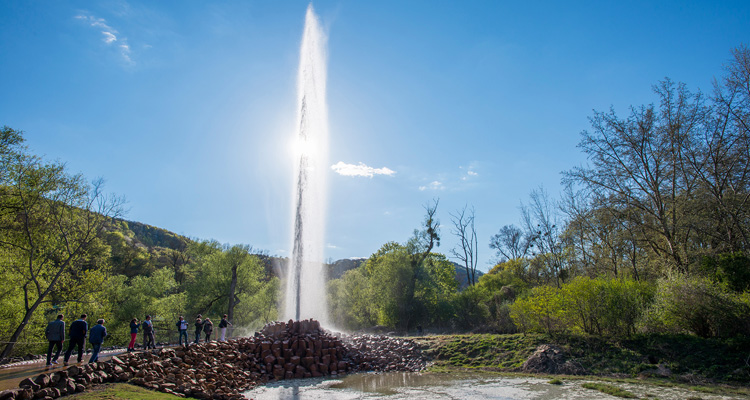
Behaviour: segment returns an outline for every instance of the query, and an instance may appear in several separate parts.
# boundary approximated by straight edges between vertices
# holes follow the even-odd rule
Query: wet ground
[[[509,400],[597,399],[621,399],[595,390],[583,388],[582,384],[589,381],[570,380],[560,385],[550,384],[548,379],[525,377],[505,377],[474,374],[387,373],[385,374],[356,374],[337,379],[309,379],[279,382],[260,387],[245,393],[247,399],[266,400],[308,400],[317,399],[324,400],[383,399],[397,400],[460,399],[472,400],[487,399]],[[608,384],[623,388],[641,398],[668,400],[700,399],[710,400],[748,399],[743,396],[732,396],[708,394],[681,388],[672,388],[643,384],[609,383]]]
[[[247,399],[264,400],[342,400],[367,399],[416,400],[448,400],[461,399],[472,400],[487,399],[510,400],[533,400],[574,399],[579,400],[620,399],[595,390],[583,388],[582,383],[593,381],[577,380],[564,381],[562,385],[549,384],[549,378],[519,377],[507,377],[483,374],[459,373],[400,373],[360,374],[347,375],[339,379],[324,378],[304,379],[272,383],[245,393]],[[641,399],[678,400],[690,399],[719,400],[749,399],[747,396],[709,394],[682,388],[663,387],[647,384],[614,383],[606,382],[631,392]],[[0,390],[18,387],[19,382],[28,377],[34,377],[43,372],[50,372],[64,368],[61,358],[57,366],[45,367],[45,359],[0,366]],[[104,361],[125,351],[113,350],[100,354],[100,360]],[[84,355],[84,362],[88,361],[88,355]]]

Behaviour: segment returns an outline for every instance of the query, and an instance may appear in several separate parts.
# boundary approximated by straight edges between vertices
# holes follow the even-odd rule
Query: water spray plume
[[[294,178],[292,219],[293,223],[292,254],[289,264],[285,304],[285,317],[297,320],[313,317],[325,325],[328,321],[325,289],[326,281],[323,261],[326,197],[326,178],[328,158],[328,127],[326,97],[326,56],[325,51],[326,39],[311,3],[307,10],[301,47],[297,86],[298,91],[297,129],[295,133]]]

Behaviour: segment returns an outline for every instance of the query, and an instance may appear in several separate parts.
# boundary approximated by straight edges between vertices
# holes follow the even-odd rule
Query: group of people
[[[143,345],[144,349],[155,348],[155,332],[151,316],[147,315],[141,324],[137,318],[133,318],[130,323],[130,328],[131,340],[128,346],[128,352],[135,351],[135,343],[140,328],[143,333]],[[210,342],[213,329],[213,322],[208,318],[202,319],[202,315],[198,314],[195,323],[195,339],[193,343],[199,343],[200,339],[201,333],[205,333],[205,342]],[[177,328],[179,336],[178,345],[189,345],[187,332],[189,325],[183,316],[179,316],[178,320],[175,325]],[[227,326],[233,326],[227,319],[227,315],[224,314],[219,324],[221,335],[220,340],[225,342]]]
[[[71,323],[68,334],[69,342],[68,347],[64,355],[64,365],[68,365],[69,360],[74,350],[77,346],[77,359],[78,363],[82,362],[85,345],[85,340],[87,335],[92,346],[92,351],[89,363],[96,362],[104,339],[107,335],[107,331],[103,319],[97,320],[97,324],[89,330],[86,314],[82,314],[80,318]],[[57,361],[62,350],[65,339],[65,323],[63,314],[59,314],[56,319],[48,324],[45,330],[46,337],[49,343],[47,353],[46,366],[59,363]],[[56,351],[53,358],[52,356],[53,347]]]
[[[88,363],[96,362],[104,339],[108,335],[103,319],[97,320],[97,324],[89,330],[86,314],[82,314],[79,319],[71,323],[68,332],[69,343],[64,355],[64,365],[67,366],[72,353],[77,346],[78,354],[77,361],[81,364],[85,347],[85,339],[88,337],[93,349]],[[62,350],[65,339],[65,323],[63,314],[59,314],[55,320],[48,323],[45,332],[48,342],[47,358],[46,365],[58,364],[57,360]],[[143,349],[155,349],[155,332],[151,316],[147,315],[142,323],[137,318],[133,318],[130,323],[130,329],[131,339],[126,350],[130,352],[135,351],[135,344],[139,328],[143,333]],[[202,331],[205,335],[205,342],[210,342],[213,329],[213,323],[208,317],[204,319],[199,313],[195,321],[195,343],[199,343]],[[176,323],[179,336],[179,345],[188,345],[188,322],[181,315]],[[232,325],[224,314],[219,324],[220,332],[220,341],[225,341],[227,328]],[[54,356],[51,352],[56,349]]]
[[[207,317],[203,320],[201,314],[198,314],[194,323],[195,329],[195,338],[194,343],[198,343],[202,332],[205,334],[205,342],[210,342],[213,329],[213,322]],[[226,335],[227,327],[232,325],[227,319],[227,315],[224,314],[219,324],[220,332],[220,341],[226,341]],[[187,346],[187,321],[184,321],[183,317],[181,317],[177,324],[180,331],[180,344],[182,344],[182,337],[185,336],[185,343]]]

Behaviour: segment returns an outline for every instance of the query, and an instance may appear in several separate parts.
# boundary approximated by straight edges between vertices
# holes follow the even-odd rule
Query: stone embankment
[[[30,399],[51,399],[85,390],[95,384],[110,382],[127,382],[162,392],[200,399],[235,400],[243,399],[242,392],[269,381],[298,378],[332,376],[353,372],[378,371],[418,371],[426,367],[426,361],[414,341],[383,336],[355,336],[335,335],[321,328],[315,320],[291,321],[287,323],[279,322],[267,325],[253,337],[232,339],[227,342],[218,342],[132,353],[114,356],[108,361],[72,367],[26,379],[19,384],[20,388],[0,392],[0,400]]]

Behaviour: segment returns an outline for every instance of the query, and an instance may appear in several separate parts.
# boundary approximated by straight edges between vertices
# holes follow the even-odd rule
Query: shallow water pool
[[[565,381],[561,386],[548,383],[549,379],[526,377],[508,377],[471,374],[409,373],[386,373],[384,374],[356,374],[337,379],[307,379],[277,382],[246,392],[245,396],[249,399],[264,400],[308,399],[334,400],[373,399],[408,400],[456,399],[541,400],[564,399],[621,399],[595,390],[583,388],[581,384],[592,381],[575,380]],[[709,400],[747,399],[748,397],[707,394],[680,388],[661,387],[647,384],[609,383],[608,384],[628,390],[639,398],[667,400],[682,400],[690,398]]]

